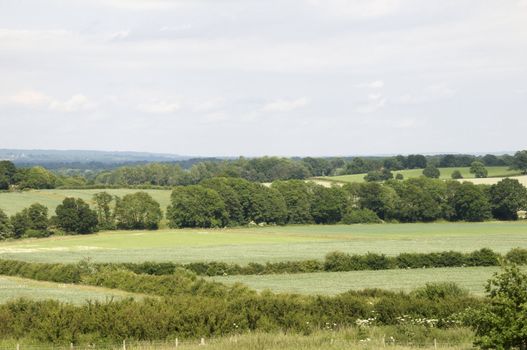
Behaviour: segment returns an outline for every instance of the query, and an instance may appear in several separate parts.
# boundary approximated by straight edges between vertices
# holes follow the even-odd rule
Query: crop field
[[[337,250],[349,253],[358,254],[373,252],[394,255],[404,252],[428,252],[452,250],[463,252],[468,252],[485,247],[504,253],[515,247],[527,248],[527,221],[514,222],[454,223],[404,224],[348,225],[327,225],[277,226],[246,228],[216,229],[190,229],[147,231],[121,231],[105,232],[89,235],[67,236],[0,242],[0,258],[44,262],[72,262],[87,258],[95,262],[121,262],[162,261],[189,262],[204,261],[222,261],[242,264],[256,262],[321,259],[329,252]]]
[[[119,299],[129,297],[142,298],[142,295],[130,293],[118,290],[97,287],[56,283],[39,281],[28,279],[12,277],[0,276],[0,303],[19,298],[38,299],[54,299],[75,304],[81,304],[88,300],[98,300]]]
[[[127,194],[143,191],[149,193],[156,201],[160,203],[163,212],[169,204],[171,191],[167,190],[147,189],[149,190],[133,189],[83,189],[79,190],[63,189],[53,189],[51,190],[31,190],[19,192],[0,192],[0,208],[8,215],[12,215],[18,212],[34,203],[39,203],[48,207],[51,213],[54,213],[55,208],[67,197],[81,198],[92,205],[92,198],[95,193],[104,191],[114,195],[122,197]]]
[[[509,170],[509,168],[504,166],[500,166],[498,167],[487,167],[489,178],[498,178],[516,176],[520,175],[520,172],[515,170]],[[440,179],[451,179],[451,175],[453,171],[458,170],[460,171],[464,179],[479,180],[481,179],[475,179],[473,174],[471,174],[468,167],[462,167],[458,168],[438,168],[441,174]],[[364,176],[367,174],[354,174],[350,175],[333,176],[323,177],[318,177],[317,180],[325,180],[341,182],[364,182]],[[393,174],[402,174],[405,179],[418,177],[422,175],[423,169],[410,169],[408,170],[394,171]]]
[[[485,283],[495,272],[499,271],[499,267],[459,267],[457,268],[409,269],[367,271],[333,272],[306,273],[290,275],[284,274],[271,275],[225,276],[210,278],[220,282],[229,284],[240,282],[256,290],[260,291],[268,289],[274,292],[308,294],[333,295],[345,292],[349,290],[360,290],[374,288],[396,291],[403,291],[408,292],[429,283],[444,282],[453,282],[474,294],[483,295]]]

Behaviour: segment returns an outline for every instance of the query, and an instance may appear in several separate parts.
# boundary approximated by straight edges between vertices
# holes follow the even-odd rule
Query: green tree
[[[358,205],[359,207],[369,209],[375,212],[381,219],[386,220],[391,218],[397,201],[398,201],[397,195],[394,189],[389,186],[384,186],[378,183],[373,182],[371,183],[365,183],[361,184],[358,190],[358,198],[359,196]]]
[[[502,220],[518,220],[518,211],[527,209],[527,190],[518,180],[514,179],[506,178],[496,184],[491,186],[489,190],[493,216],[497,219]]]
[[[451,175],[451,178],[454,179],[462,179],[463,177],[460,171],[458,170],[454,170]]]
[[[169,222],[169,226],[173,228],[190,227],[220,227],[225,226],[228,222],[228,213],[225,208],[225,204],[219,194],[214,190],[198,185],[175,187],[171,195],[171,204],[168,206],[166,215]]]
[[[27,231],[30,227],[30,222],[28,213],[28,209],[27,208],[11,216],[10,220],[13,232],[14,239],[15,238],[19,238],[23,236]]]
[[[451,200],[454,213],[454,219],[468,221],[483,221],[491,218],[491,207],[489,199],[482,187],[469,182],[464,182],[458,187]]]
[[[65,198],[61,204],[56,207],[56,217],[55,221],[58,227],[67,232],[72,233],[84,234],[91,233],[95,231],[98,223],[97,219],[97,215],[95,211],[90,209],[88,204],[81,199],[69,198]]]
[[[475,161],[471,163],[470,169],[470,173],[474,174],[476,178],[486,178],[488,174],[488,172],[483,163],[479,161]]]
[[[163,215],[159,203],[152,198],[147,192],[138,192],[133,194],[128,194],[121,198],[116,197],[115,214],[115,221],[118,228],[127,230],[144,229],[154,230],[158,228]]]
[[[2,209],[0,209],[0,240],[12,237],[12,228],[9,219]]]
[[[348,206],[348,202],[346,193],[341,187],[334,187],[328,188],[318,185],[314,189],[313,199],[311,206],[311,214],[316,224],[334,224],[342,220],[342,218]]]
[[[55,175],[44,168],[39,166],[36,166],[29,169],[23,169],[26,170],[16,175],[20,177],[19,185],[21,188],[44,189],[50,189],[55,187],[57,181],[57,177]]]
[[[480,308],[469,314],[467,318],[476,334],[475,345],[485,349],[519,349],[523,350],[527,349],[527,274],[523,273],[517,266],[512,265],[503,267],[503,271],[499,274],[496,273],[488,282],[486,286],[487,302]]]
[[[98,223],[98,228],[101,230],[111,230],[115,228],[115,223],[114,216],[112,212],[111,204],[113,200],[113,196],[106,192],[100,192],[93,195],[93,200],[95,203],[95,209],[97,213]]]
[[[432,178],[436,178],[436,179],[440,177],[440,171],[438,168],[433,165],[428,165],[422,172],[422,173],[425,177]]]
[[[41,231],[47,231],[49,226],[48,209],[47,207],[38,203],[34,203],[28,208],[27,213],[29,221],[29,228],[34,230]]]
[[[395,189],[398,198],[393,210],[393,217],[399,221],[408,222],[413,222],[422,221],[427,222],[436,220],[446,217],[445,210],[447,205],[446,200],[446,186],[444,182],[439,180],[422,177],[410,179],[402,182],[390,182],[389,185]]]
[[[213,190],[216,191],[223,201],[225,205],[225,208],[228,214],[228,224],[232,226],[246,224],[246,220],[244,216],[244,211],[242,205],[240,196],[237,192],[229,183],[229,179],[221,177],[216,177],[201,182],[200,185]]]
[[[311,223],[313,220],[310,210],[312,198],[313,196],[310,190],[310,186],[306,182],[299,180],[290,180],[288,181],[277,181],[273,182],[272,187],[281,193],[285,201],[287,209],[287,222],[291,224],[302,224]]]
[[[17,170],[14,164],[10,161],[4,160],[5,161],[0,161],[0,190],[5,190],[9,189],[9,186],[15,183],[15,177]]]
[[[278,190],[259,184],[253,184],[253,191],[250,203],[249,218],[256,223],[262,223],[285,224],[287,217],[287,207],[283,196]]]
[[[527,174],[527,150],[523,150],[515,153],[512,160],[511,169],[516,170],[520,170],[523,174]]]

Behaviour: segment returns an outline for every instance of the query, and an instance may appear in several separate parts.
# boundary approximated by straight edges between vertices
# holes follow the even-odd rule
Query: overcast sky
[[[402,0],[89,0],[0,0],[0,148],[130,150],[207,156],[270,155],[356,155],[424,152],[494,152],[527,148],[527,1],[444,0],[440,1]]]

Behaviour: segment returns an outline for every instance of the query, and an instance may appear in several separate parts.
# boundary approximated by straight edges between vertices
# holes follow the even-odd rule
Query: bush
[[[495,266],[499,265],[500,255],[487,248],[483,248],[483,249],[470,253],[467,259],[467,266]]]
[[[454,179],[463,179],[463,177],[460,171],[458,170],[454,170],[451,175],[451,178]]]
[[[345,214],[342,220],[342,223],[347,224],[359,224],[364,223],[362,224],[373,223],[381,223],[382,221],[377,215],[376,213],[369,209],[351,209]]]
[[[450,282],[445,282],[443,283],[428,283],[423,287],[417,289],[413,291],[413,295],[420,298],[425,298],[431,300],[437,301],[441,299],[467,297],[469,293],[467,290],[460,288],[457,284]]]
[[[515,264],[522,265],[527,265],[527,249],[519,248],[515,248],[511,250],[505,255],[505,259],[510,262]]]

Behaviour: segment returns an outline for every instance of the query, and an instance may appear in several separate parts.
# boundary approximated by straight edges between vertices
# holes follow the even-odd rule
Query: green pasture
[[[17,259],[41,262],[72,262],[87,258],[96,262],[121,262],[162,261],[188,262],[205,261],[222,261],[242,264],[256,262],[321,259],[329,252],[337,250],[353,254],[361,254],[372,252],[394,255],[404,252],[427,252],[453,250],[463,252],[467,252],[486,247],[504,253],[515,247],[527,248],[527,221],[513,222],[399,224],[351,225],[302,225],[220,229],[190,229],[147,231],[112,231],[89,235],[59,236],[41,239],[30,239],[0,242],[0,259]]]
[[[473,293],[479,295],[484,294],[484,287],[487,281],[494,273],[499,271],[499,267],[457,267],[453,268],[407,269],[368,271],[334,272],[306,273],[290,275],[285,274],[269,275],[230,276],[210,277],[216,281],[228,284],[239,282],[245,284],[251,288],[260,291],[268,289],[274,292],[287,293],[333,295],[345,292],[349,290],[358,290],[376,288],[387,290],[408,292],[429,283],[442,282],[453,282]]]
[[[509,170],[509,168],[505,166],[498,166],[496,167],[487,167],[488,173],[488,177],[504,177],[521,175],[521,172],[514,170]],[[355,174],[351,175],[332,176],[324,177],[318,177],[317,180],[325,180],[341,182],[364,182],[364,176],[367,174]],[[451,175],[455,170],[459,170],[464,178],[467,179],[475,178],[474,175],[469,172],[470,167],[462,167],[458,168],[439,168],[441,174],[440,179],[451,179]],[[410,169],[408,170],[394,171],[393,174],[402,174],[405,179],[418,177],[422,175],[423,169]]]
[[[53,299],[76,304],[81,304],[88,300],[97,300],[104,301],[111,298],[118,299],[129,297],[143,297],[140,295],[117,290],[98,287],[65,284],[39,281],[28,279],[14,277],[0,276],[0,303],[4,303],[10,300],[21,298],[36,299],[42,300],[45,299]]]
[[[150,189],[146,190],[134,189],[82,189],[78,190],[64,189],[53,189],[51,190],[32,190],[17,192],[0,192],[0,207],[6,214],[11,215],[18,212],[34,203],[39,203],[48,207],[50,211],[50,214],[54,214],[55,208],[67,197],[81,198],[87,202],[93,204],[92,198],[94,194],[105,191],[113,195],[122,197],[127,194],[143,191],[149,193],[156,201],[160,203],[163,212],[169,204],[171,191],[167,190]]]

